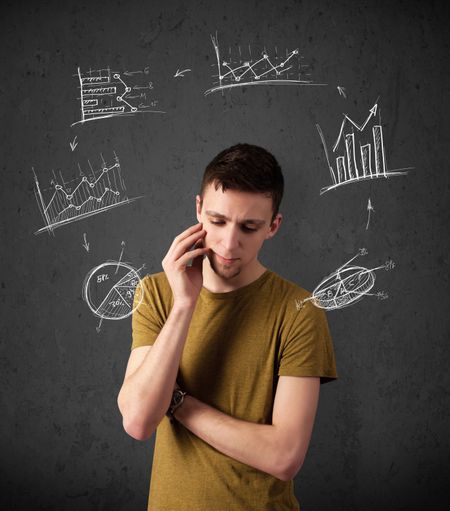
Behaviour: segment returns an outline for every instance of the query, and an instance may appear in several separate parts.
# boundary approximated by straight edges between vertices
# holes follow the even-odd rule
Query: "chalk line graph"
[[[95,120],[146,113],[156,113],[165,114],[163,110],[157,110],[158,100],[149,98],[150,91],[154,89],[153,82],[141,80],[133,84],[139,75],[146,76],[149,72],[148,67],[144,70],[119,72],[113,71],[109,68],[90,70],[83,74],[78,66],[77,73],[79,83],[80,97],[81,119],[71,124],[72,127],[77,124]]]
[[[93,169],[89,161],[90,172],[87,176],[80,168],[80,176],[71,181],[66,183],[61,173],[59,180],[55,175],[51,182],[52,188],[42,191],[37,176],[33,168],[35,187],[34,193],[45,225],[33,234],[39,234],[45,232],[52,233],[57,228],[88,217],[133,202],[143,196],[129,198],[126,194],[126,187],[123,178],[120,163],[116,154],[114,152],[114,161],[108,165],[101,154],[101,166],[97,170]],[[51,198],[46,201],[43,196],[47,193],[51,192]]]
[[[311,296],[303,300],[296,300],[296,304],[297,310],[301,310],[306,302],[310,301],[317,307],[327,310],[341,309],[349,306],[359,301],[366,296],[374,296],[381,300],[388,298],[387,292],[381,291],[374,293],[370,293],[375,283],[375,271],[382,269],[389,271],[395,267],[395,263],[391,260],[386,261],[385,264],[372,268],[367,268],[362,266],[351,264],[357,258],[368,254],[367,249],[361,248],[358,253],[348,261],[322,280],[319,285],[315,288]]]
[[[381,124],[380,113],[377,100],[363,123],[357,123],[345,113],[341,123],[338,136],[332,148],[332,152],[336,153],[340,147],[343,154],[335,156],[335,168],[330,160],[330,156],[323,132],[319,124],[316,125],[323,147],[332,183],[319,191],[321,195],[328,191],[332,190],[344,185],[366,180],[406,175],[413,167],[398,168],[390,170],[387,164],[383,128]],[[359,153],[356,144],[355,134],[366,132],[371,132],[369,142],[364,144],[359,143]],[[378,112],[378,123],[376,118]]]
[[[245,50],[239,46],[233,50],[230,46],[228,55],[223,56],[220,50],[217,33],[210,36],[214,49],[216,59],[217,73],[212,77],[216,80],[213,87],[205,91],[205,95],[231,88],[255,85],[328,85],[323,83],[313,83],[308,65],[303,63],[303,58],[298,48],[281,52],[276,47],[270,52],[265,48],[261,51],[256,51],[249,46]]]

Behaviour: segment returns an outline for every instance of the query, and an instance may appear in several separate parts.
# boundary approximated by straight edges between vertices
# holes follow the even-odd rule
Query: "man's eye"
[[[245,226],[242,226],[242,229],[246,232],[255,232],[258,230],[256,229]]]
[[[210,222],[215,225],[222,225],[225,223],[222,221],[213,221],[211,220]]]

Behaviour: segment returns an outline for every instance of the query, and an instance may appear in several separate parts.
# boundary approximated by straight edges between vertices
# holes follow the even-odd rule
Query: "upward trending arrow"
[[[342,136],[346,121],[348,120],[354,127],[360,131],[363,131],[370,119],[376,115],[378,106],[376,102],[373,107],[369,111],[369,115],[363,124],[359,125],[352,120],[347,114],[344,114],[344,119],[343,119],[338,137],[333,147],[333,152],[335,151],[339,143]]]
[[[368,217],[366,226],[366,230],[368,230],[369,225],[370,221],[371,211],[375,211],[372,205],[370,198],[368,200],[367,209],[368,213]]]

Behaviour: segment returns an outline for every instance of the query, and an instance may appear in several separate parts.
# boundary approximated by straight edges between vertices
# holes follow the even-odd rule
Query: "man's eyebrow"
[[[225,220],[230,220],[229,218],[222,214],[211,210],[208,210],[204,212],[209,216]],[[257,225],[262,225],[266,223],[265,220],[257,219],[245,219],[240,223],[247,224],[249,223]]]

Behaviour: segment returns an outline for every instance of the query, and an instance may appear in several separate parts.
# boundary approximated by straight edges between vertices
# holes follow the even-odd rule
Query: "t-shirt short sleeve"
[[[312,376],[319,377],[322,384],[337,378],[334,350],[325,312],[308,301],[299,311],[295,310],[291,325],[284,340],[281,345],[281,353],[278,372],[278,376]]]
[[[135,290],[132,319],[132,341],[131,350],[137,347],[153,345],[163,326],[165,321],[160,292],[156,284],[154,276],[148,275],[140,281],[140,283]]]

